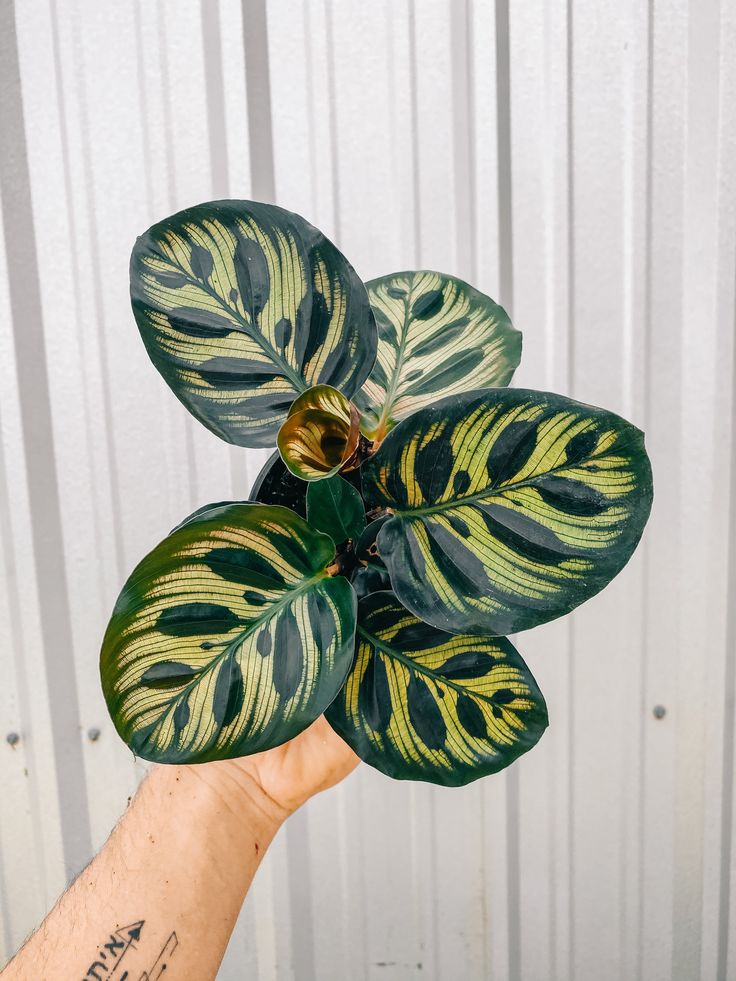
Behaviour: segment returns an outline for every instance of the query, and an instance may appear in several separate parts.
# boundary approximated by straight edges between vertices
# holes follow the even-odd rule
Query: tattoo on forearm
[[[167,969],[170,960],[178,946],[178,939],[176,934],[173,930],[152,967],[141,975],[139,981],[157,981]]]
[[[117,929],[109,935],[109,940],[101,945],[94,960],[87,970],[85,978],[94,981],[100,981],[115,976],[119,978],[128,975],[127,970],[123,975],[119,974],[119,969],[131,949],[136,950],[141,937],[145,921],[137,921],[137,922]]]
[[[109,939],[100,946],[82,981],[157,981],[167,970],[172,957],[178,945],[178,939],[176,933],[172,931],[151,967],[140,974],[135,970],[128,953],[139,949],[145,921],[142,920],[117,929],[109,934]]]

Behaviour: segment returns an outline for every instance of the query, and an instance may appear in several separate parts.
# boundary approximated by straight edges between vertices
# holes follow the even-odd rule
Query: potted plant
[[[395,273],[364,284],[336,247],[304,219],[272,205],[221,200],[191,208],[155,225],[136,242],[130,263],[133,312],[151,360],[184,406],[215,435],[240,447],[277,446],[246,501],[209,504],[186,518],[133,570],[115,606],[100,653],[103,690],[115,727],[137,756],[164,763],[195,763],[256,753],[292,739],[322,714],[363,760],[390,776],[457,786],[504,768],[536,743],[547,725],[547,706],[534,678],[507,636],[562,616],[601,590],[625,565],[640,539],[652,502],[652,475],[641,431],[611,412],[554,394],[507,387],[521,356],[521,337],[500,305],[457,278],[429,271]]]

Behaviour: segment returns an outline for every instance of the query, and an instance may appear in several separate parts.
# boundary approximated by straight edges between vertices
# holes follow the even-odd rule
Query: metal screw
[[[87,731],[87,736],[90,741],[94,742],[98,740],[101,734],[100,728],[95,727],[90,727]]]
[[[13,748],[19,742],[20,738],[19,733],[12,731],[6,735],[6,740],[9,745]]]
[[[655,718],[659,720],[665,717],[666,713],[666,708],[662,705],[656,705],[653,709],[653,714]]]

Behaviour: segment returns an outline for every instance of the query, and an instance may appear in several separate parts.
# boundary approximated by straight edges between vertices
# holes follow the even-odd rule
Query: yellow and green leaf
[[[445,396],[485,387],[507,386],[520,361],[522,334],[513,327],[505,311],[490,298],[459,279],[432,271],[398,273],[372,280],[366,285],[378,328],[378,353],[373,369],[356,401],[363,414],[362,430],[369,438],[380,441],[399,420]]]
[[[117,732],[139,757],[166,763],[196,763],[253,754],[288,741],[321,715],[339,691],[352,661],[356,598],[347,580],[328,576],[326,566],[335,558],[332,540],[310,528],[304,520],[286,508],[257,504],[224,504],[191,516],[139,563],[122,590],[105,636],[101,654],[102,687]]]
[[[359,601],[355,661],[342,690],[326,713],[330,724],[365,762],[394,778],[426,781],[455,787],[503,769],[536,744],[548,723],[545,701],[525,663],[508,640],[468,634],[452,635],[425,623],[404,609],[391,592],[377,592]]]
[[[277,443],[280,454],[289,470],[296,476],[304,480],[321,480],[348,468],[355,462],[360,439],[360,416],[354,405],[340,392],[328,385],[320,385],[311,388],[294,401],[284,422],[278,432]]]
[[[372,367],[376,349],[376,330],[365,288],[344,256],[315,228],[299,216],[272,205],[243,201],[218,201],[189,208],[153,226],[137,240],[131,259],[131,298],[135,316],[150,358],[179,399],[206,427],[228,442],[250,447],[271,446],[293,400],[308,388],[321,383],[333,385],[350,397],[359,389]]]
[[[624,567],[638,543],[650,511],[653,495],[651,470],[641,431],[615,414],[556,395],[525,390],[495,389],[449,398],[402,421],[361,469],[367,507],[389,508],[393,515],[381,528],[376,541],[398,599],[416,615],[444,630],[506,635],[564,615],[599,591]]]

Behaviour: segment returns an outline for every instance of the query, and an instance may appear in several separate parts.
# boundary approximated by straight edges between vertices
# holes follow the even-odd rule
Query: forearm
[[[39,929],[3,973],[3,981],[67,981],[71,979],[130,981],[165,976],[199,981],[214,978],[246,892],[265,851],[286,815],[264,792],[241,765],[225,762],[188,767],[156,767],[145,781],[103,849],[60,900]],[[162,963],[171,963],[162,973]]]

